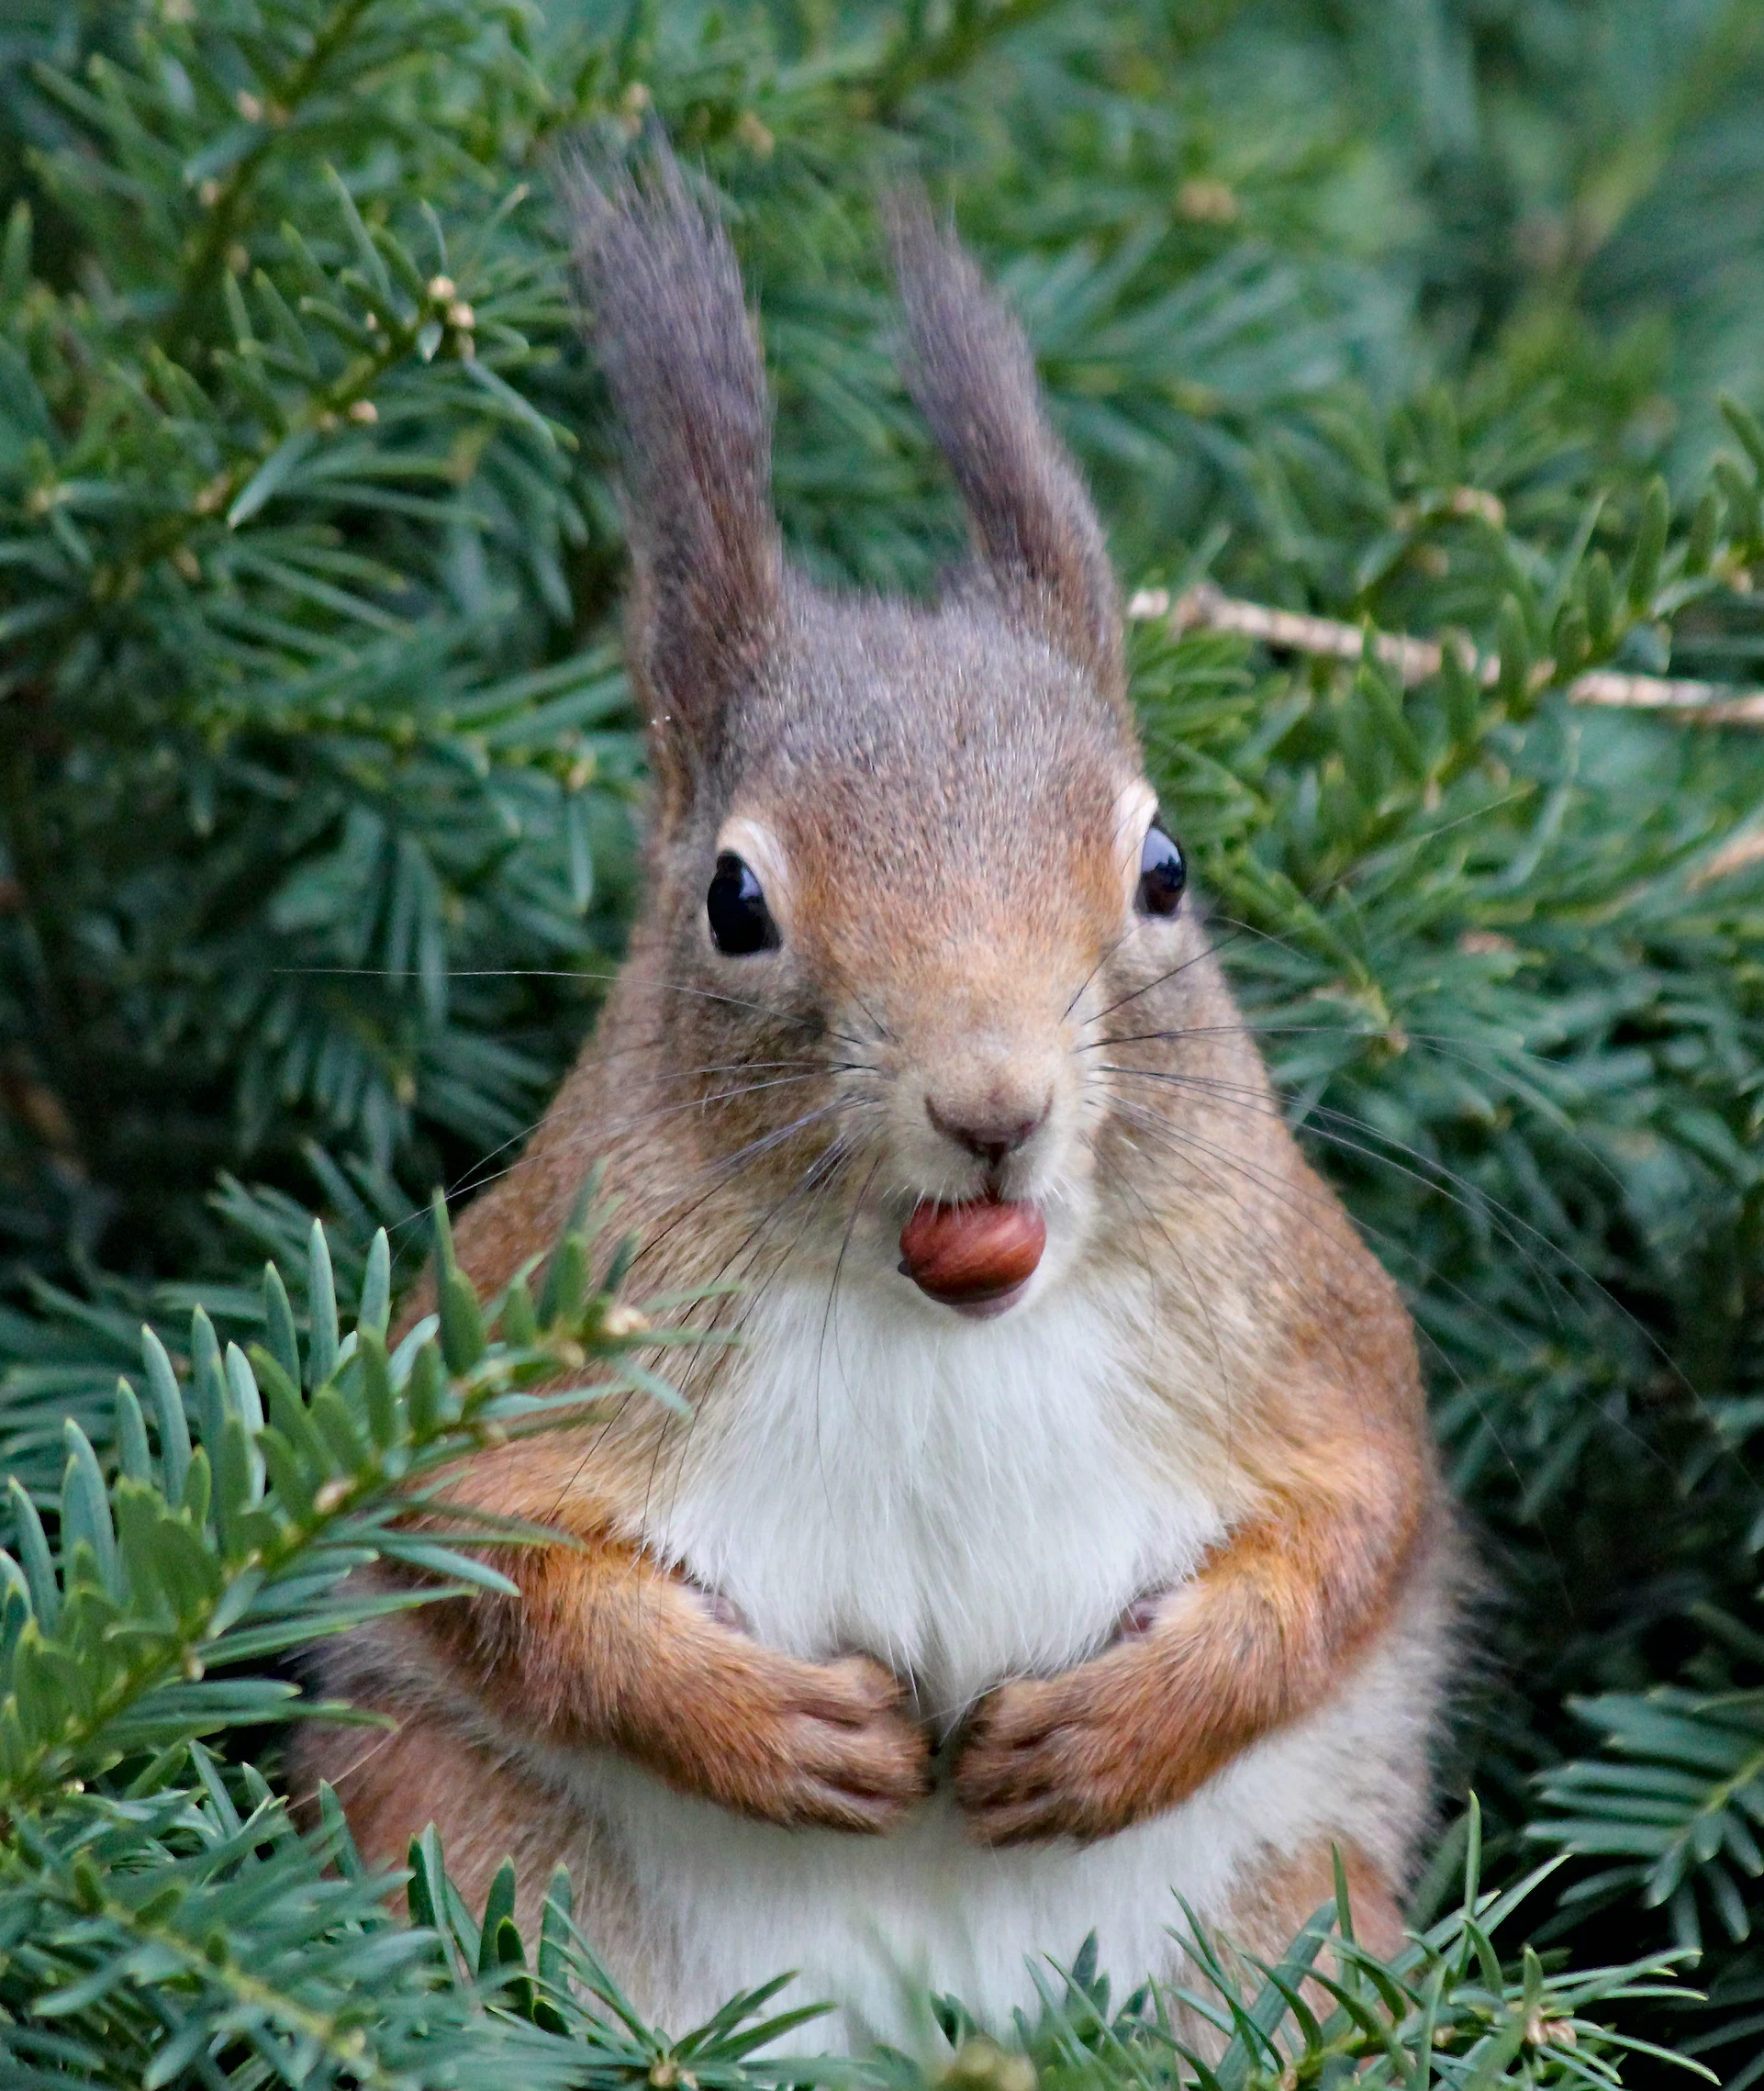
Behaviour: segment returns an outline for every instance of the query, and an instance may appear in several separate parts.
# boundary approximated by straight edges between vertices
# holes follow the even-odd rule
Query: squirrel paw
[[[1089,1842],[1128,1827],[1182,1799],[1185,1782],[1160,1776],[1171,1763],[1178,1723],[1158,1695],[1142,1642],[1128,1641],[1058,1677],[1010,1683],[990,1694],[976,1708],[956,1758],[953,1787],[974,1838],[988,1845],[1005,1846],[1067,1837]]]
[[[872,1835],[888,1831],[931,1790],[931,1739],[904,1709],[904,1688],[868,1657],[854,1656],[824,1663],[801,1660],[765,1647],[715,1613],[699,1592],[691,1593],[701,1622],[689,1633],[679,1669],[669,1680],[668,1701],[626,1745],[671,1784],[747,1816],[788,1826],[817,1825]]]
[[[823,1665],[790,1662],[781,1698],[779,1742],[786,1762],[757,1812],[781,1822],[809,1823],[874,1834],[892,1829],[910,1808],[928,1797],[932,1784],[930,1738],[902,1709],[904,1694],[898,1681],[867,1658],[854,1657]]]

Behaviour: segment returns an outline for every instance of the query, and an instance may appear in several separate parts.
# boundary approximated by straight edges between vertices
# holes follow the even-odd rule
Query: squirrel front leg
[[[1262,1499],[1263,1506],[1209,1557],[1193,1579],[1155,1600],[1115,1645],[1063,1675],[1004,1684],[977,1707],[955,1764],[955,1789],[975,1837],[1005,1846],[1066,1835],[1093,1840],[1178,1805],[1248,1744],[1321,1704],[1390,1616],[1414,1549],[1433,1482],[1417,1444],[1358,1441],[1312,1447]]]
[[[861,1656],[817,1664],[766,1648],[731,1621],[732,1609],[609,1535],[572,1546],[524,1549],[498,1563],[520,1588],[521,1597],[430,1605],[417,1616],[419,1629],[450,1662],[461,1683],[503,1724],[564,1748],[610,1744],[675,1788],[761,1820],[873,1833],[885,1831],[930,1790],[929,1739],[902,1709],[902,1687],[883,1669]]]

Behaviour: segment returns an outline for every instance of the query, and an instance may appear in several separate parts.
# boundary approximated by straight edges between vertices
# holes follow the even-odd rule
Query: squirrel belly
[[[1122,1271],[1066,1284],[999,1322],[966,1323],[886,1281],[787,1281],[766,1291],[745,1331],[745,1367],[684,1436],[677,1465],[654,1490],[644,1523],[648,1549],[738,1605],[761,1640],[810,1659],[863,1649],[913,1683],[921,1713],[942,1729],[1003,1678],[1062,1672],[1109,1643],[1136,1596],[1182,1583],[1227,1530],[1229,1477],[1215,1456],[1222,1395],[1212,1358],[1196,1351],[1187,1402],[1150,1385],[1144,1347],[1156,1317],[1144,1273]],[[613,1752],[545,1756],[544,1771],[600,1823],[643,1918],[644,1969],[666,2025],[694,2024],[740,1988],[798,1969],[786,2001],[832,2000],[841,2016],[798,2030],[801,2052],[908,2035],[914,1986],[953,1993],[996,2028],[1037,2005],[1033,1969],[1071,1961],[1091,1929],[1122,1991],[1148,1974],[1179,1977],[1180,1898],[1212,1925],[1241,1918],[1245,1884],[1269,1862],[1337,1844],[1400,1881],[1426,1813],[1433,1710],[1450,1638],[1446,1605],[1423,1569],[1383,1633],[1323,1705],[1243,1752],[1180,1806],[1086,1845],[1066,1838],[999,1851],[973,1841],[940,1770],[937,1791],[886,1838],[759,1824],[674,1791]],[[1160,1374],[1172,1370],[1168,1303],[1158,1320]],[[1295,1924],[1332,1892],[1324,1877]]]

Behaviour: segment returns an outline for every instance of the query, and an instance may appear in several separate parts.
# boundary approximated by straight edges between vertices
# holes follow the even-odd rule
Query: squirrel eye
[[[1135,906],[1141,913],[1168,918],[1177,914],[1187,882],[1187,865],[1179,845],[1160,828],[1154,825],[1148,832],[1143,848]]]
[[[743,956],[780,947],[780,936],[759,881],[750,867],[738,855],[727,852],[719,855],[707,896],[707,915],[712,941],[719,952],[730,956]]]

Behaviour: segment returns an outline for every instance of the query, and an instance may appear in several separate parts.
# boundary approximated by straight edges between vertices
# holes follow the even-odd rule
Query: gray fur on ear
[[[752,675],[776,637],[783,579],[782,545],[770,498],[770,413],[760,352],[748,320],[737,262],[726,236],[694,202],[673,155],[657,140],[642,173],[598,179],[578,157],[564,172],[587,334],[605,372],[620,424],[628,529],[634,567],[631,658],[649,717],[654,756],[665,780],[684,791],[714,752],[724,702]]]
[[[910,354],[906,372],[909,387],[961,486],[984,568],[1006,602],[1093,677],[1105,695],[1124,699],[1124,678],[1120,602],[1100,526],[1076,467],[1043,419],[1031,352],[1021,327],[988,290],[973,263],[953,238],[940,233],[922,195],[892,198],[889,211],[898,274],[907,316]]]

